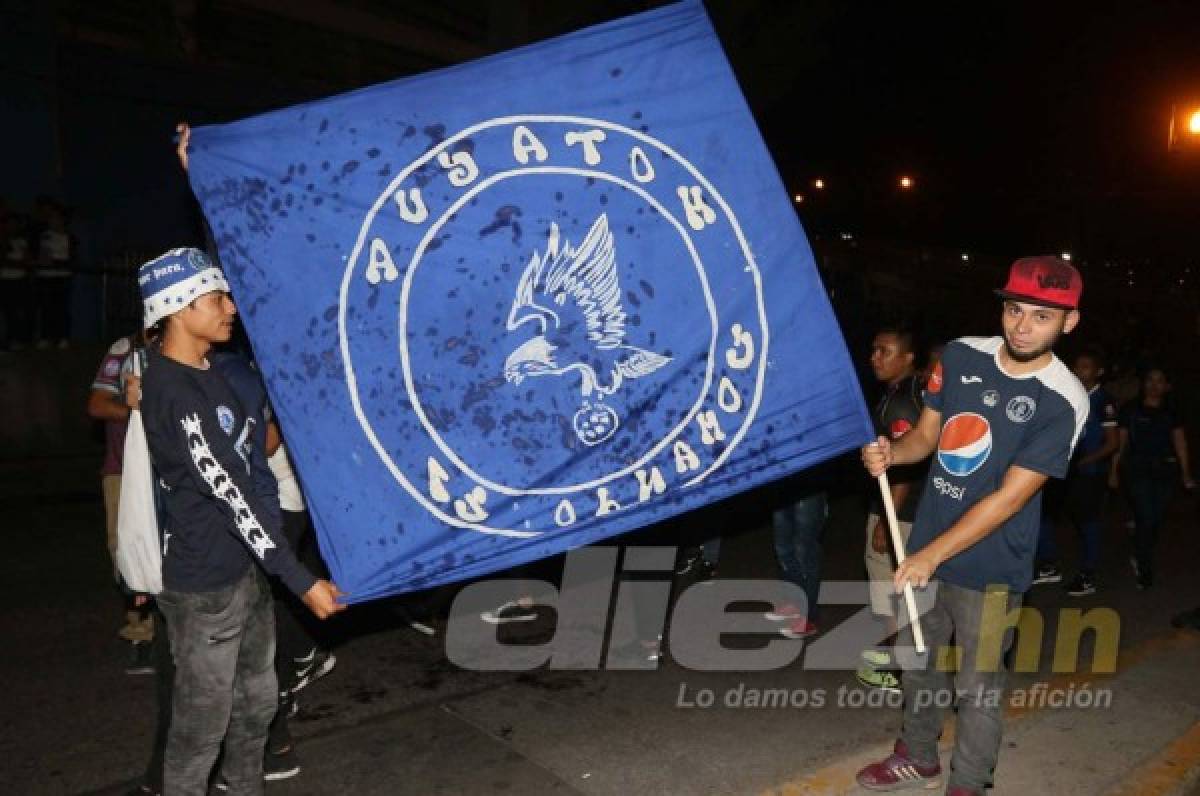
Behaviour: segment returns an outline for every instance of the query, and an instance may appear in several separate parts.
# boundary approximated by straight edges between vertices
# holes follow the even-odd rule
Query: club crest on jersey
[[[989,421],[984,417],[975,413],[960,413],[952,417],[944,424],[938,443],[937,457],[940,465],[949,474],[962,477],[974,473],[987,461],[992,449],[992,436]]]
[[[1036,410],[1036,402],[1031,398],[1027,396],[1017,396],[1010,400],[1006,407],[1006,413],[1009,419],[1017,423],[1024,423],[1032,418]]]
[[[219,405],[216,410],[217,419],[220,427],[227,435],[232,435],[235,424],[235,417],[233,411],[228,407],[224,405]]]
[[[999,397],[998,391],[994,390],[987,390],[982,393],[982,401],[986,407],[994,407],[997,405]]]

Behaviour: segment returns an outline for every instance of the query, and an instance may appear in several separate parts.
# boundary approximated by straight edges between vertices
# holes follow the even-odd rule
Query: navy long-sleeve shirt
[[[268,463],[267,447],[267,423],[272,418],[265,387],[258,371],[247,357],[234,351],[216,351],[209,354],[208,358],[212,366],[220,373],[239,400],[247,414],[254,422],[250,436],[252,446],[248,460],[254,491],[264,503],[264,510],[275,525],[281,527],[278,483]]]
[[[307,592],[317,580],[297,559],[281,533],[279,506],[257,490],[251,464],[255,426],[262,422],[251,415],[219,370],[192,368],[151,350],[143,382],[142,410],[151,456],[163,487],[165,508],[163,572],[164,588],[174,591],[213,591],[237,582],[254,560],[299,596]]]

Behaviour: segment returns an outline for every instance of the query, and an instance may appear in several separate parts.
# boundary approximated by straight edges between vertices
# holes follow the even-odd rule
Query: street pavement
[[[700,671],[682,666],[670,653],[647,671],[586,670],[470,671],[446,660],[444,620],[433,638],[409,628],[397,600],[352,607],[329,627],[338,662],[332,673],[300,693],[300,711],[292,724],[303,769],[297,778],[267,785],[267,794],[792,794],[855,793],[854,770],[887,751],[899,728],[899,711],[858,685],[851,670],[806,670],[812,648],[792,664],[768,671]],[[1100,593],[1084,599],[1068,598],[1059,586],[1036,586],[1027,600],[1044,622],[1041,645],[1022,634],[1010,690],[1031,704],[1011,705],[994,794],[1193,793],[1200,768],[1200,633],[1170,628],[1171,615],[1200,604],[1200,547],[1194,499],[1179,497],[1160,545],[1162,569],[1154,589],[1138,593],[1128,566],[1129,543],[1117,500],[1110,506]],[[0,527],[4,527],[9,588],[0,627],[8,644],[0,662],[4,722],[0,723],[0,794],[124,794],[135,782],[148,758],[154,721],[154,677],[123,674],[128,648],[114,635],[122,613],[107,563],[95,460],[65,459],[0,463]],[[1052,671],[1061,612],[1099,609],[1119,618],[1119,652],[1115,673],[1091,672],[1096,646],[1103,665],[1104,648],[1086,633],[1073,671]],[[720,579],[775,578],[771,539],[761,517],[726,512]],[[825,576],[832,583],[860,578],[863,512],[859,500],[844,494],[834,501],[826,541]],[[554,637],[553,614],[547,612],[504,641],[538,645]],[[862,606],[830,605],[822,612],[822,638],[830,643]],[[730,647],[753,647],[763,637],[729,637]],[[679,579],[674,593],[707,587]],[[752,708],[754,696],[786,701]],[[947,763],[953,720],[943,737]],[[1073,546],[1065,530],[1062,536],[1069,563]],[[1070,694],[1071,706],[1052,704]]]

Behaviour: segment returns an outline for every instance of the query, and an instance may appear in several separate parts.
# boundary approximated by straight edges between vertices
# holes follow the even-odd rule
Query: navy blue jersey
[[[1057,357],[1039,371],[1014,378],[1003,371],[996,360],[1003,338],[962,338],[947,345],[940,364],[931,377],[926,394],[926,406],[940,413],[942,426],[909,543],[910,551],[917,552],[953,525],[975,503],[998,490],[1010,466],[1017,466],[1056,478],[1065,478],[1073,450],[1088,415],[1088,395],[1074,375]],[[967,588],[982,590],[991,585],[1005,585],[1013,592],[1025,592],[1030,586],[1041,511],[1040,491],[1010,519],[980,541],[942,564],[935,574],[937,578]]]
[[[1082,457],[1094,453],[1103,447],[1108,429],[1116,429],[1118,422],[1118,417],[1115,402],[1103,388],[1098,385],[1089,390],[1089,414],[1082,434],[1077,446],[1077,455]],[[1089,475],[1101,475],[1107,472],[1110,462],[1106,459],[1078,466],[1079,473]]]

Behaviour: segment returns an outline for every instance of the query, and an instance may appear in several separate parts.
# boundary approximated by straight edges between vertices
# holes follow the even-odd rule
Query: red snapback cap
[[[994,291],[1002,298],[1031,303],[1054,308],[1071,309],[1078,308],[1083,289],[1082,279],[1078,271],[1070,264],[1054,256],[1038,256],[1018,259],[1011,266],[1007,282],[1004,288]]]

